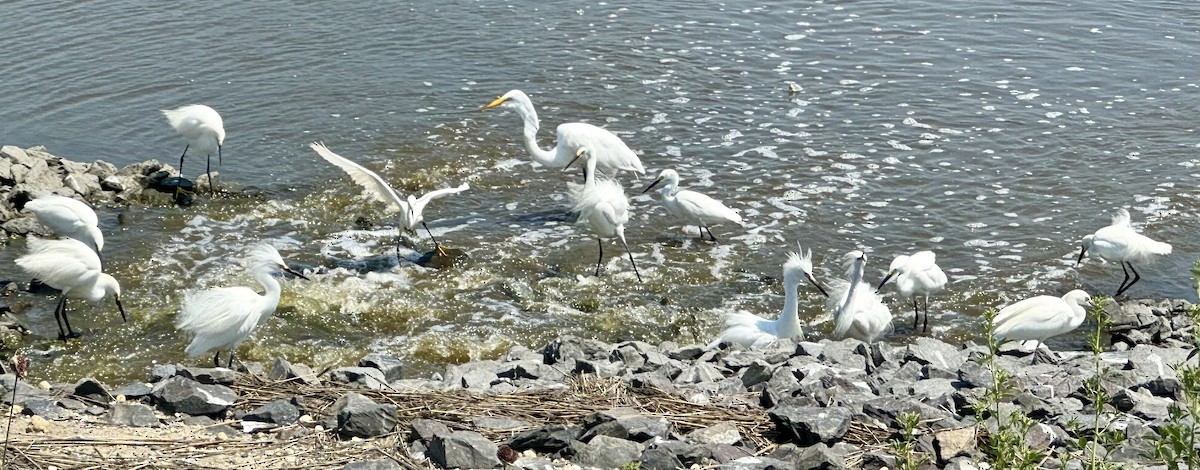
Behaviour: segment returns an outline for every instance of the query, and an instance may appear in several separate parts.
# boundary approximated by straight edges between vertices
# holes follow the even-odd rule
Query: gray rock
[[[111,392],[113,396],[124,396],[132,399],[150,395],[153,389],[150,385],[139,381],[135,381],[116,389]]]
[[[739,375],[743,387],[748,389],[757,385],[765,383],[771,379],[777,366],[762,360],[758,360],[746,366],[740,370]]]
[[[702,346],[693,344],[685,346],[672,350],[668,354],[668,358],[683,361],[690,361],[698,358],[706,352]]]
[[[447,435],[437,435],[432,439],[426,452],[426,456],[437,465],[443,468],[461,468],[476,469],[501,467],[502,463],[497,456],[498,446],[479,433],[468,431],[455,431]]]
[[[829,447],[823,443],[817,443],[802,450],[795,460],[785,460],[794,464],[795,468],[802,469],[814,469],[827,470],[844,469],[848,468],[845,462],[845,455],[838,451]]]
[[[1145,439],[1127,439],[1117,444],[1108,455],[1109,459],[1115,462],[1134,464],[1147,465],[1156,462],[1148,456],[1154,456],[1154,445],[1152,441]]]
[[[669,393],[676,388],[671,380],[662,369],[653,371],[645,372],[635,374],[629,377],[629,383],[631,387],[636,389],[641,388],[655,389]]]
[[[22,412],[23,414],[33,416],[39,416],[48,420],[56,421],[68,419],[69,415],[67,410],[59,406],[55,401],[43,398],[32,398],[25,401]]]
[[[256,421],[281,425],[288,425],[296,423],[301,415],[301,411],[297,404],[295,399],[289,400],[279,399],[267,403],[253,410],[242,417],[243,420]]]
[[[333,406],[337,420],[336,430],[338,434],[344,437],[358,437],[365,438],[383,435],[394,431],[398,423],[396,416],[397,409],[395,405],[387,404],[379,404],[360,394],[352,392],[339,399]]]
[[[597,436],[607,436],[639,442],[642,442],[656,438],[666,438],[672,430],[671,422],[663,418],[654,418],[648,417],[631,408],[616,408],[606,411],[593,413],[584,418],[584,426],[586,430],[580,440],[588,443]]]
[[[905,355],[905,361],[916,361],[923,365],[930,365],[948,371],[957,371],[966,360],[966,355],[957,347],[946,343],[934,338],[921,336],[908,346]]]
[[[608,436],[600,435],[586,443],[578,441],[571,442],[568,447],[560,451],[560,455],[569,459],[572,463],[583,466],[590,466],[602,468],[618,468],[631,462],[638,462],[643,451],[643,446],[635,442]]]
[[[600,341],[567,335],[543,347],[543,363],[551,365],[561,362],[570,364],[577,360],[590,360],[594,361],[603,360],[607,361],[608,353],[611,347]]]
[[[1151,421],[1169,417],[1169,409],[1174,403],[1171,399],[1154,396],[1149,393],[1138,390],[1122,389],[1113,396],[1111,402],[1119,410],[1140,418]]]
[[[145,427],[158,427],[160,423],[152,408],[146,405],[137,403],[125,403],[119,402],[113,404],[108,417],[108,423],[114,425],[122,426]]]
[[[693,384],[719,381],[725,378],[725,373],[727,370],[709,363],[700,362],[684,366],[680,374],[673,379],[673,382],[677,384]]]
[[[506,417],[488,416],[476,416],[471,418],[471,422],[475,429],[489,431],[499,431],[508,432],[525,430],[530,427],[529,423],[521,420]]]
[[[390,459],[377,459],[375,460],[364,460],[352,462],[345,465],[341,470],[403,470],[402,466],[394,460]]]
[[[445,375],[445,381],[447,386],[455,388],[459,387],[474,390],[488,390],[499,378],[495,371],[499,368],[500,364],[495,361],[476,361],[468,363],[450,366]]]
[[[959,427],[958,420],[947,412],[910,399],[902,399],[894,397],[879,397],[864,402],[862,410],[864,415],[878,419],[882,423],[889,425],[896,422],[899,415],[906,413],[918,413],[923,421],[930,421],[930,426],[935,429],[943,429]]]
[[[726,470],[790,470],[800,468],[790,463],[769,457],[747,456],[725,463],[714,468]]]
[[[177,367],[176,375],[188,378],[203,384],[209,384],[232,385],[236,380],[236,374],[233,370],[225,368]]]
[[[984,365],[971,361],[962,363],[958,371],[958,378],[960,383],[960,387],[975,388],[990,388],[993,384],[993,374],[991,369]]]
[[[579,374],[592,374],[604,378],[610,378],[620,376],[623,370],[623,364],[619,363],[610,362],[606,360],[598,360],[576,359],[575,364],[574,373]]]
[[[743,439],[736,425],[731,422],[723,422],[708,427],[697,429],[687,434],[687,439],[693,442],[704,444],[720,444],[733,445],[738,443]]]
[[[680,459],[670,450],[664,447],[652,446],[643,452],[638,461],[639,465],[637,470],[676,470],[682,468],[686,468]]]
[[[400,359],[394,356],[384,354],[372,353],[359,360],[358,367],[368,367],[377,369],[382,372],[387,382],[397,380],[402,377],[403,363]]]
[[[852,419],[852,413],[849,409],[841,407],[824,408],[794,405],[791,399],[786,399],[767,411],[781,435],[790,437],[801,445],[810,445],[820,442],[830,443],[843,437],[848,430]]]
[[[95,379],[89,377],[78,380],[73,386],[72,395],[92,399],[97,401],[106,402],[113,398],[104,385]]]
[[[151,382],[158,382],[174,376],[177,374],[177,367],[172,364],[154,364],[151,368]]]
[[[268,377],[274,380],[294,380],[301,383],[310,384],[318,383],[319,381],[314,371],[306,365],[302,364],[293,364],[282,358],[277,358],[272,364]]]
[[[518,379],[531,379],[535,380],[544,379],[554,381],[561,381],[566,375],[554,366],[545,365],[540,361],[540,355],[538,360],[525,359],[503,363],[495,369],[495,373],[499,378]]]
[[[866,371],[867,358],[859,350],[865,347],[865,343],[854,339],[846,339],[839,341],[830,341],[825,343],[821,353],[818,357],[823,363],[836,366],[843,369],[862,371]]]
[[[180,376],[173,376],[155,385],[152,395],[159,409],[168,414],[183,413],[190,415],[207,415],[221,412],[232,406],[237,401],[238,395],[231,389],[221,385],[202,384]]]
[[[427,442],[431,441],[436,435],[448,435],[453,431],[443,422],[436,420],[421,418],[411,420],[410,426],[414,432],[409,436]]]
[[[976,447],[977,439],[975,427],[964,427],[953,429],[944,429],[940,431],[936,431],[933,436],[933,446],[938,462],[947,462],[956,457],[967,454]]]
[[[383,372],[378,369],[369,367],[344,367],[333,370],[329,374],[329,380],[333,382],[350,384],[373,390],[380,390],[385,388],[387,384],[387,380]]]
[[[540,453],[553,453],[567,447],[570,443],[579,439],[583,433],[583,428],[579,426],[556,424],[518,434],[508,441],[508,445],[515,450],[520,451],[531,449]]]
[[[4,403],[15,404],[23,404],[32,399],[47,399],[49,398],[46,392],[36,387],[32,386],[25,380],[17,380],[13,374],[4,374],[0,376],[0,398]],[[13,398],[14,381],[16,381],[16,396],[15,401]]]

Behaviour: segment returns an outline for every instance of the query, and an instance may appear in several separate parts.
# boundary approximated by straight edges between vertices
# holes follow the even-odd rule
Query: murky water
[[[245,245],[272,240],[290,261],[319,269],[311,282],[287,280],[279,313],[240,350],[243,358],[263,360],[279,355],[316,365],[343,364],[375,349],[408,358],[417,374],[454,361],[487,357],[515,343],[535,347],[562,333],[620,339],[708,341],[718,330],[721,313],[741,309],[773,315],[782,307],[781,263],[798,242],[815,250],[819,276],[838,276],[840,254],[865,246],[872,280],[900,253],[932,248],[953,284],[930,302],[934,335],[956,340],[974,338],[982,310],[1035,294],[1061,294],[1075,287],[1110,295],[1122,278],[1116,265],[1092,261],[1073,269],[1079,238],[1107,224],[1110,210],[1128,206],[1143,233],[1175,244],[1175,253],[1144,269],[1132,296],[1196,298],[1188,273],[1200,229],[1198,217],[1197,56],[1200,44],[1194,5],[1187,2],[853,2],[756,6],[653,2],[627,7],[609,3],[391,2],[376,5],[345,2],[154,4],[117,2],[12,2],[0,7],[7,20],[0,56],[0,144],[46,145],[54,154],[77,160],[105,159],[121,165],[152,158],[175,164],[183,145],[157,110],[198,101],[221,111],[227,130],[221,179],[233,186],[259,189],[266,197],[218,199],[185,209],[166,207],[101,208],[107,267],[122,281],[131,321],[123,325],[112,306],[80,307],[74,318],[86,335],[71,344],[34,340],[26,351],[35,356],[35,375],[142,377],[151,361],[182,361],[186,339],[171,326],[184,289],[251,282],[235,262]],[[478,107],[514,87],[529,92],[540,113],[544,147],[558,123],[584,120],[613,130],[638,152],[651,173],[675,167],[684,183],[741,210],[747,226],[715,228],[720,244],[701,243],[672,223],[654,198],[637,197],[627,233],[646,282],[639,285],[619,247],[606,248],[606,276],[592,278],[597,246],[585,228],[566,221],[565,182],[579,176],[532,166],[520,143],[520,117],[505,111],[476,112]],[[449,272],[423,269],[410,262],[432,246],[423,233],[395,260],[388,216],[306,146],[319,140],[411,193],[470,181],[471,191],[431,204],[425,214],[438,239],[470,253],[470,262]],[[19,312],[42,334],[53,337],[52,298],[27,297]],[[12,261],[25,247],[13,239],[0,256],[0,277],[19,278]],[[910,337],[910,311],[893,297],[897,341]],[[822,302],[810,288],[801,294],[802,315],[816,319]],[[650,182],[622,179],[632,197]],[[204,165],[195,155],[184,168],[194,178]],[[1082,333],[1051,344],[1079,348]]]

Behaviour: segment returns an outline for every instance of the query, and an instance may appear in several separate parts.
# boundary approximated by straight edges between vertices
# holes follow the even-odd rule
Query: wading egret
[[[181,310],[176,320],[176,327],[195,336],[184,352],[191,358],[215,349],[213,360],[214,366],[220,367],[219,356],[220,350],[225,349],[229,351],[226,367],[231,369],[236,349],[259,326],[273,314],[280,300],[281,286],[273,275],[285,271],[308,281],[308,278],[288,267],[275,248],[267,244],[259,244],[248,249],[246,264],[253,277],[266,291],[262,296],[250,288],[240,286],[216,288],[186,293]]]
[[[78,337],[70,325],[67,313],[67,298],[83,299],[93,304],[112,294],[123,321],[128,321],[120,299],[120,286],[117,280],[101,271],[101,261],[93,248],[75,239],[47,240],[32,236],[27,238],[29,253],[17,259],[15,263],[27,273],[61,292],[54,314],[60,332],[59,339]]]
[[[1041,344],[1048,338],[1072,331],[1082,324],[1086,316],[1085,307],[1092,307],[1091,295],[1082,290],[1075,289],[1060,297],[1042,295],[1022,300],[1001,309],[993,319],[993,334],[997,342],[1034,340]]]
[[[485,110],[501,106],[515,110],[524,120],[524,142],[526,149],[534,161],[549,168],[566,168],[576,156],[580,148],[586,147],[596,161],[596,168],[607,175],[615,177],[618,171],[629,171],[644,175],[645,171],[639,157],[618,137],[609,131],[591,124],[576,122],[558,125],[556,146],[550,150],[544,150],[538,145],[536,137],[540,126],[537,114],[532,103],[526,94],[519,90],[512,90],[481,108]]]
[[[879,292],[888,281],[894,279],[895,288],[902,298],[911,299],[914,310],[914,331],[917,327],[920,313],[917,299],[921,296],[924,300],[924,307],[925,319],[922,331],[928,331],[928,301],[929,295],[942,290],[948,281],[947,277],[936,263],[936,255],[931,251],[920,251],[910,256],[906,255],[897,256],[890,265],[889,272],[879,284],[875,292]]]
[[[806,252],[801,248],[799,253],[791,252],[783,268],[785,299],[783,309],[776,320],[768,320],[749,312],[741,311],[725,315],[725,328],[715,340],[707,345],[707,349],[713,349],[724,343],[735,343],[751,348],[762,347],[770,344],[779,338],[800,339],[803,334],[798,316],[797,296],[799,286],[803,278],[825,294],[825,289],[817,282],[812,273],[811,250]]]
[[[700,230],[700,236],[702,240],[706,229],[712,241],[718,241],[711,231],[711,226],[727,222],[742,224],[742,218],[737,212],[720,202],[706,195],[690,190],[678,190],[679,176],[675,170],[666,169],[661,171],[660,176],[641,193],[647,193],[661,183],[664,184],[660,190],[664,207],[675,217],[682,220],[686,223],[697,225]]]
[[[214,109],[205,105],[192,104],[169,110],[161,110],[169,123],[188,143],[180,157],[179,174],[183,176],[183,166],[184,158],[189,149],[205,154],[207,158],[206,168],[210,189],[210,194],[215,194],[215,183],[212,179],[211,172],[211,153],[217,153],[219,158],[219,164],[223,163],[222,159],[221,150],[225,134],[222,118]]]
[[[611,179],[597,176],[596,161],[587,148],[580,148],[577,152],[576,159],[583,158],[585,162],[585,183],[581,185],[575,184],[569,185],[570,197],[575,204],[572,211],[579,214],[579,221],[586,221],[598,238],[599,254],[595,274],[599,276],[603,254],[603,239],[618,238],[626,251],[639,282],[642,281],[632,254],[628,247],[624,234],[625,226],[630,217],[629,203],[620,184]],[[576,160],[571,160],[568,166]]]
[[[1131,225],[1129,212],[1122,207],[1112,218],[1112,224],[1082,238],[1082,246],[1077,261],[1077,266],[1082,262],[1089,250],[1094,254],[1106,260],[1120,262],[1124,273],[1124,278],[1115,295],[1119,296],[1140,280],[1140,275],[1134,268],[1133,263],[1143,263],[1151,261],[1154,255],[1168,255],[1173,251],[1170,244],[1156,241],[1136,232]],[[1134,275],[1131,281],[1130,272]]]
[[[59,234],[79,241],[91,248],[99,255],[102,251],[104,242],[102,234],[98,227],[98,218],[95,212],[88,204],[72,198],[54,194],[47,193],[40,195],[26,203],[23,210],[33,213],[38,221],[52,230]]]
[[[309,145],[319,156],[343,170],[370,195],[376,200],[386,204],[388,211],[396,213],[398,230],[397,247],[397,255],[399,251],[399,234],[403,231],[414,231],[418,224],[425,228],[439,253],[445,255],[444,251],[424,221],[423,210],[428,203],[435,199],[469,190],[469,183],[464,183],[459,186],[432,191],[418,198],[411,195],[403,198],[377,174],[331,151],[321,143],[313,143]]]
[[[843,256],[843,261],[847,268],[848,281],[835,281],[825,307],[827,312],[832,313],[835,327],[832,336],[835,340],[847,337],[854,338],[867,343],[871,343],[878,339],[891,328],[892,314],[873,287],[863,280],[866,256],[862,251],[854,250]]]

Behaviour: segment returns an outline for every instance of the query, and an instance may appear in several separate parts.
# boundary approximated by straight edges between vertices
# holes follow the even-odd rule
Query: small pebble
[[[33,415],[30,419],[26,432],[33,432],[44,433],[50,431],[51,423],[41,416]]]

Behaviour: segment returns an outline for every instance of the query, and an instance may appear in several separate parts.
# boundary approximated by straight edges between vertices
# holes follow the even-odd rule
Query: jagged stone
[[[32,398],[24,402],[23,407],[23,413],[27,415],[41,417],[48,420],[55,421],[66,420],[69,416],[68,412],[54,401],[49,399],[41,398]]]
[[[438,435],[447,435],[453,431],[444,423],[440,421],[431,419],[419,418],[411,421],[410,425],[413,431],[410,437],[418,439],[428,443],[434,437]]]
[[[693,442],[704,444],[718,444],[733,445],[738,443],[743,439],[736,425],[731,422],[723,422],[708,427],[697,429],[687,434],[687,439]]]
[[[234,404],[237,399],[237,394],[231,389],[222,385],[204,384],[179,376],[173,376],[155,385],[152,395],[155,399],[157,405],[165,414],[184,413],[190,415],[206,415],[222,412]]]
[[[74,384],[72,391],[72,395],[91,399],[99,401],[106,402],[112,398],[112,396],[103,384],[93,378],[88,377],[81,379]]]
[[[672,429],[671,422],[663,418],[654,418],[648,417],[635,410],[628,408],[618,408],[610,410],[593,413],[584,418],[584,426],[586,430],[580,440],[589,443],[595,436],[608,436],[640,442],[656,438],[664,438],[669,435]]]
[[[236,380],[236,374],[233,370],[225,368],[182,367],[178,367],[175,375],[191,379],[202,384],[209,384],[232,385]]]
[[[398,423],[396,416],[397,409],[395,405],[387,404],[379,404],[360,394],[351,392],[338,400],[333,406],[337,422],[336,431],[341,437],[359,437],[363,438],[379,436],[394,431]]]
[[[387,382],[397,380],[402,377],[403,367],[403,362],[398,358],[394,356],[384,354],[372,353],[359,360],[358,367],[368,367],[377,369],[382,372]]]
[[[161,424],[153,409],[146,405],[138,403],[115,403],[109,412],[108,423],[114,425],[122,426],[145,427],[157,427]]]
[[[401,470],[404,468],[394,460],[390,459],[376,459],[374,460],[364,460],[352,462],[345,465],[341,470]]]
[[[550,365],[562,362],[570,364],[577,360],[590,360],[595,361],[603,359],[607,361],[609,346],[598,340],[582,338],[567,335],[543,347],[543,363]]]
[[[296,380],[301,383],[310,384],[318,383],[319,381],[314,371],[306,365],[302,364],[293,364],[282,358],[277,358],[272,364],[268,377],[274,380]]]
[[[153,389],[150,385],[140,381],[135,381],[115,389],[111,392],[114,397],[121,396],[132,399],[150,395]]]
[[[497,456],[498,446],[479,433],[468,431],[455,431],[447,435],[436,435],[430,442],[425,455],[437,465],[443,468],[485,469],[499,467],[503,465]]]
[[[786,399],[767,411],[769,415],[782,435],[791,437],[799,445],[810,445],[820,442],[829,443],[841,438],[848,431],[852,417],[852,412],[848,409],[841,407],[824,408],[794,405],[790,399]]]
[[[445,375],[445,381],[448,387],[463,388],[474,390],[488,390],[499,378],[495,371],[501,367],[497,361],[477,361],[464,364],[450,366]]]
[[[295,423],[300,419],[301,411],[296,399],[289,400],[279,399],[267,403],[253,410],[242,417],[243,420],[256,421],[281,425],[289,425]]]
[[[638,461],[638,470],[676,470],[682,468],[687,468],[677,456],[670,450],[664,447],[653,446],[643,451]]]
[[[561,455],[577,465],[604,468],[618,468],[633,462],[638,462],[644,447],[638,443],[623,439],[602,435],[594,438],[588,442],[574,441],[570,443],[568,447],[560,451]]]
[[[582,436],[584,429],[580,426],[556,424],[518,434],[508,441],[508,445],[515,450],[522,451],[531,449],[541,453],[550,453],[557,452],[566,447],[572,442],[577,440]]]
[[[373,390],[380,390],[386,387],[387,380],[382,371],[378,369],[369,367],[344,367],[333,370],[329,374],[329,380],[333,382],[350,384]]]

